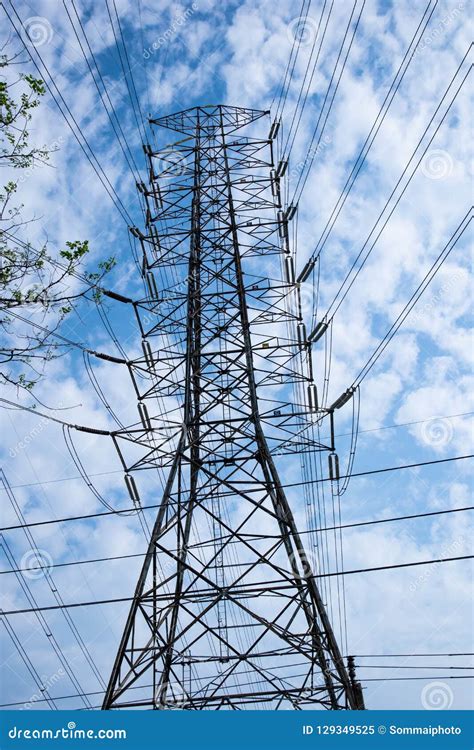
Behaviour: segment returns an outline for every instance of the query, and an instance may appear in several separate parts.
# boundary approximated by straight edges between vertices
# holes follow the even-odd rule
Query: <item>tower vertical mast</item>
[[[138,310],[145,356],[133,363],[131,370],[140,400],[142,428],[128,428],[116,442],[127,470],[129,489],[140,470],[152,468],[168,472],[157,517],[102,706],[106,709],[137,707],[206,709],[254,707],[281,708],[321,707],[331,709],[358,708],[357,700],[292,512],[299,499],[286,494],[273,454],[331,450],[312,438],[311,426],[326,415],[314,404],[310,346],[303,335],[294,333],[301,322],[288,239],[288,222],[281,209],[270,140],[240,135],[240,128],[251,125],[266,113],[224,106],[200,107],[157,120],[154,124],[181,132],[186,138],[159,153],[146,148],[150,163],[150,185],[140,187],[148,204],[146,234],[136,231],[142,245],[144,278],[150,292]],[[121,442],[143,449],[140,458],[127,458]],[[281,260],[278,277],[270,262]],[[298,402],[295,389],[309,397]],[[166,184],[170,171],[176,179]]]

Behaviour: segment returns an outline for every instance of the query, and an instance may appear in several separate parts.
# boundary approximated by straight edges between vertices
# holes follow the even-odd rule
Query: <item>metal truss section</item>
[[[230,106],[216,105],[206,105],[185,110],[166,117],[151,120],[152,124],[194,136],[196,129],[196,122],[199,117],[201,135],[211,135],[222,130],[226,133],[232,132],[255,121],[269,113],[259,110],[255,110]]]
[[[239,132],[266,113],[225,106],[197,107],[153,122],[188,136],[159,152],[146,145],[150,181],[138,185],[148,207],[145,229],[131,228],[141,245],[143,276],[148,293],[135,307],[142,336],[143,355],[128,364],[138,400],[137,423],[115,432],[114,439],[125,468],[132,499],[138,498],[136,472],[151,468],[167,470],[167,482],[103,704],[104,709],[135,708],[165,709],[314,708],[342,709],[361,707],[356,684],[348,675],[273,456],[335,449],[316,440],[314,426],[328,414],[318,407],[309,345],[304,328],[288,233],[289,214],[282,209],[272,141],[243,135]]]

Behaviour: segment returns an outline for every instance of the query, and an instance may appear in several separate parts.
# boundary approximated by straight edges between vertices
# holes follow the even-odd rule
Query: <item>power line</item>
[[[418,670],[428,669],[432,670],[434,665],[395,665],[397,664],[389,665],[372,665],[356,664],[355,666],[359,669],[393,669],[397,670],[408,669]],[[446,670],[473,670],[474,666],[446,665],[436,665],[436,668]]]
[[[370,470],[362,472],[354,473],[350,475],[342,475],[338,478],[343,479],[365,476],[406,469],[437,464],[445,463],[458,460],[473,458],[474,454],[469,454],[467,455],[454,457],[443,459],[439,459],[423,462],[408,464],[392,467],[388,467],[376,470]],[[311,480],[307,483],[322,483],[334,481],[330,477],[322,478],[321,479]],[[299,482],[297,483],[289,483],[285,484],[285,487],[293,487],[305,484],[304,482]]]
[[[20,657],[37,686],[39,691],[47,697],[41,699],[45,702],[53,709],[57,709],[54,699],[50,696],[49,691],[45,685],[43,685],[43,681],[37,671],[21,641],[18,637],[13,627],[11,626],[7,617],[2,617],[1,620],[15,647]]]
[[[280,91],[276,113],[276,118],[282,115],[285,107],[286,100],[294,73],[295,67],[301,44],[302,38],[302,34],[297,32],[293,34],[293,41],[291,50]],[[311,4],[311,0],[308,0],[308,4],[305,10],[306,0],[303,0],[298,17],[300,21],[306,22]],[[272,106],[273,106],[274,101],[273,99]]]
[[[473,679],[469,676],[461,675],[457,676],[450,675],[445,677],[441,676],[419,677],[406,677],[392,678],[402,681],[411,679],[420,680],[458,679]],[[95,696],[103,695],[103,691],[92,691],[85,693],[81,693],[59,696],[54,697],[54,701],[64,700],[68,700],[76,698],[80,698],[86,695],[90,697]],[[0,704],[0,708],[11,708],[18,706],[25,705],[25,703],[39,703],[46,702],[47,699],[36,699],[32,701],[30,696],[29,700]],[[360,681],[367,682],[385,682],[390,680],[391,678],[367,678]],[[145,686],[139,686],[133,687],[130,689],[141,689],[144,687],[152,687],[152,685]],[[285,675],[284,679],[291,679],[298,675]],[[100,706],[92,706],[92,709],[102,707]]]
[[[102,677],[96,666],[88,648],[69,612],[64,609],[63,614],[68,625],[84,657],[101,686],[106,687]],[[12,506],[19,520],[25,525],[25,518],[5,475],[4,471],[0,468],[0,479],[6,492]],[[40,564],[39,568],[42,572],[45,579],[58,604],[63,604],[64,602],[57,584],[53,579],[48,565],[46,565],[40,560]],[[24,526],[25,535],[32,551],[37,550],[38,548],[36,541],[29,528]]]
[[[323,531],[332,530],[342,528],[348,528],[361,525],[367,525],[385,522],[420,518],[454,512],[465,512],[473,509],[472,505],[464,508],[457,508],[439,511],[433,511],[425,513],[408,515],[385,519],[370,521],[357,522],[340,526],[326,527],[319,530]],[[110,511],[105,511],[96,513],[43,521],[31,522],[28,526],[46,525],[71,521],[83,520],[105,516],[114,515],[119,515],[128,513],[137,508],[127,508]],[[455,457],[448,459],[441,459],[421,464],[413,464],[402,467],[392,467],[370,472],[365,472],[352,475],[356,477],[371,474],[418,466],[430,465],[440,463],[474,457],[474,454],[470,456],[460,457]],[[22,524],[1,528],[0,531],[8,531],[23,528]],[[149,510],[159,508],[158,504],[140,506],[142,510]],[[300,483],[296,483],[286,486],[298,486]],[[20,486],[13,486],[12,490]],[[314,480],[317,481],[325,481],[323,480]]]
[[[44,81],[45,85],[83,152],[103,186],[127,225],[133,224],[133,220],[99,162],[92,148],[58,87],[55,82],[54,79],[39,52],[36,46],[35,51],[52,84],[63,104],[62,107],[48,82]],[[32,62],[42,79],[44,78],[41,69],[33,57],[25,42],[12,17],[8,12],[6,6],[4,6],[6,14],[20,39],[21,39],[26,50],[29,54]],[[21,19],[15,8],[10,0],[10,4],[15,15],[19,23],[23,26]],[[70,121],[65,113],[68,113]],[[71,122],[75,125],[76,131]],[[79,134],[83,141],[79,138]]]
[[[327,0],[324,0],[317,27],[314,33],[314,38],[298,97],[296,102],[285,143],[282,147],[282,159],[289,159],[300,124],[307,100],[312,81],[315,73],[333,9],[334,5],[334,0],[331,3],[322,34],[320,34],[320,30],[326,8]],[[317,41],[319,41],[317,53],[314,61],[312,67],[311,75],[307,84],[300,110],[299,117],[298,112],[301,98],[305,89],[306,80]],[[348,26],[349,27],[358,0],[355,0]],[[294,134],[292,140],[293,129],[297,118],[297,122]],[[291,140],[291,145],[288,150],[289,141]],[[344,35],[343,44],[345,39]]]
[[[383,657],[392,658],[421,657],[451,657],[474,656],[474,652],[460,652],[426,653],[427,652],[418,654],[410,653],[368,654],[355,654],[353,658],[381,658]]]
[[[393,100],[401,84],[416,51],[418,45],[438,3],[436,0],[430,10],[431,0],[427,6],[399,67],[364,143],[357,157],[328,220],[318,241],[311,257],[306,264],[298,279],[299,283],[305,281],[311,273],[317,258],[322,250],[363,165],[373,143],[387,114]]]
[[[429,140],[419,159],[412,170],[411,174],[389,212],[377,235],[365,254],[353,277],[335,307],[333,315],[337,312],[342,304],[384,230],[411,182],[423,158],[427,152],[438,131],[448,115],[472,68],[471,65],[466,73]],[[458,75],[462,68],[472,46],[471,44],[452,79],[423,133],[413,153],[402,172],[386,203],[369,234],[352,264],[328,309],[325,318],[330,316],[331,310],[349,278],[357,263],[375,231],[379,222],[389,205],[413,160],[427,133]]]
[[[352,528],[362,526],[421,517],[428,515],[439,515],[454,512],[461,512],[474,510],[474,506],[469,508],[455,509],[443,511],[439,511],[428,514],[419,514],[415,516],[409,516],[377,520],[317,529],[312,529],[305,532],[301,532],[302,535],[306,533],[320,533],[336,529]],[[137,558],[143,558],[144,553],[132,553],[114,556],[110,556],[99,558],[69,561],[60,563],[55,563],[48,566],[48,570],[54,568],[67,567],[85,564],[91,564],[121,560]],[[28,572],[41,569],[41,567],[34,566],[9,570],[0,570],[0,575],[4,574]],[[344,575],[346,571],[342,571],[339,573],[322,574],[322,577],[332,577],[335,575]],[[198,544],[201,549],[212,544],[205,541]],[[194,546],[190,544],[190,549]],[[351,571],[354,572],[362,572],[360,571]]]
[[[321,574],[316,574],[309,577],[317,579],[331,577],[382,571],[387,570],[413,567],[417,566],[437,564],[474,559],[474,555],[459,556],[412,562],[358,569],[333,572]],[[9,616],[34,612],[39,612],[72,608],[122,603],[134,601],[134,597],[118,597],[115,598],[81,602],[77,602],[61,605],[51,605],[13,610],[3,610],[1,614]],[[271,595],[272,586],[276,586],[277,590],[288,589],[292,589],[293,585],[289,584],[277,585],[278,581],[272,581],[269,586],[267,595]],[[261,585],[264,582],[252,582],[253,586]],[[248,588],[245,593],[251,592],[252,588]]]
[[[433,417],[425,419],[412,421],[401,423],[397,423],[376,428],[372,428],[363,430],[359,430],[359,435],[367,433],[377,432],[385,430],[427,423],[432,421]],[[445,419],[452,419],[467,416],[472,416],[474,412],[466,412],[449,415],[436,415],[436,418]],[[349,436],[353,433],[341,433],[334,436],[337,438]]]
[[[81,50],[93,80],[118,142],[123,153],[134,180],[139,181],[140,177],[136,163],[124,133],[119,119],[117,116],[115,108],[112,102],[95,56],[87,37],[82,21],[75,5],[74,0],[72,0],[72,6],[94,65],[103,88],[103,94],[100,88],[74,22],[66,3],[66,0],[63,0],[63,4]],[[104,99],[104,93],[106,97],[114,117],[115,123]]]
[[[425,424],[432,421],[433,417],[425,419],[409,421],[402,423],[397,423],[376,428],[371,428],[363,430],[359,430],[359,435],[369,433],[382,431],[421,424]],[[82,479],[81,475],[77,474],[69,477],[62,477],[57,479],[43,480],[41,482],[21,483],[22,484],[11,485],[12,489],[17,489],[29,487],[33,487],[42,485],[53,484]],[[474,412],[464,412],[460,413],[447,415],[437,415],[436,419],[454,419],[474,415]],[[94,478],[118,474],[123,474],[123,469],[119,469],[104,472],[92,473],[88,474],[90,478]],[[335,438],[347,437],[352,435],[352,433],[340,433],[335,435]],[[322,439],[325,440],[324,436]]]
[[[25,578],[16,574],[18,582],[28,602],[32,605],[31,612],[34,613],[47,641],[51,646],[75,689],[79,692],[83,692],[82,687],[67,655],[50,628],[41,608],[37,605],[37,600],[33,593],[31,586]],[[12,568],[19,568],[15,557],[3,535],[0,544]],[[8,617],[8,613],[0,609],[0,617]],[[57,605],[58,609],[66,608],[66,605]],[[85,699],[85,705],[90,707],[90,702]]]
[[[458,679],[474,679],[474,675],[459,675],[455,676],[451,675],[426,676],[406,677],[398,677],[376,678],[366,678],[357,676],[358,681],[365,682],[382,682],[395,681],[428,680],[432,681],[435,680]]]
[[[400,192],[372,243],[368,248],[360,264],[349,283],[347,283],[358,262],[391,202],[396,192],[422,144],[424,139],[449,93],[469,54],[472,44],[471,44],[464,56],[435,110],[410,158],[406,164],[398,180],[370,232],[352,263],[322,320],[328,320],[331,316],[331,312],[334,306],[333,317],[338,311],[366,262],[416,173],[417,169],[440,128],[450,111],[473,66],[469,67],[455,93],[442,116],[415,166]],[[297,281],[303,281],[307,276],[305,269]]]
[[[143,139],[144,144],[146,141],[146,130],[140,106],[139,98],[137,93],[124,38],[115,0],[112,1],[116,19],[123,48],[124,55],[122,57],[122,52],[116,32],[108,0],[106,0],[106,7],[110,23],[114,37],[123,73],[131,104],[132,109],[139,133]],[[127,79],[129,74],[131,85]]]
[[[10,406],[21,411],[25,411],[46,419],[61,425],[84,432],[106,436],[113,434],[109,431],[83,426],[72,424],[46,414],[40,412],[32,408],[17,404],[7,399],[0,398],[0,402],[6,403]]]
[[[298,204],[307,181],[316,154],[335,100],[336,96],[359,25],[365,5],[365,0],[363,0],[360,10],[353,29],[345,55],[329,103],[320,132],[316,148],[314,151],[313,146],[327,99],[329,95],[337,69],[344,47],[346,37],[349,33],[352,17],[356,8],[357,2],[355,2],[352,11],[331,78],[322,104],[320,113],[313,131],[309,147],[305,158],[303,167],[300,173],[291,203],[294,205]],[[292,145],[296,136],[295,132]]]
[[[359,373],[353,383],[353,387],[357,387],[365,379],[395,335],[434,277],[471,223],[473,216],[471,207],[466,215],[462,220],[451,237],[426,274],[413,294],[379,344]]]

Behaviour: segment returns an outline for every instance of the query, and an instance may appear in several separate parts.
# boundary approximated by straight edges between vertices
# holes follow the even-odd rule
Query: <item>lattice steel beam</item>
[[[168,476],[148,549],[121,640],[103,705],[105,709],[136,707],[208,709],[250,707],[288,708],[319,707],[337,709],[360,707],[360,699],[347,672],[275,462],[274,455],[334,450],[315,438],[314,426],[328,414],[317,406],[310,347],[304,329],[289,240],[288,219],[282,208],[271,140],[239,135],[239,128],[251,125],[266,113],[224,106],[197,107],[152,122],[185,134],[185,139],[158,152],[145,145],[149,163],[149,184],[139,186],[148,206],[146,230],[132,229],[142,246],[142,272],[149,293],[135,308],[143,340],[143,356],[128,364],[139,402],[139,422],[115,432],[114,439],[124,466],[131,495],[138,499],[137,471],[166,468]],[[214,540],[214,545],[199,545],[202,534]],[[289,665],[296,660],[302,664],[296,677]]]

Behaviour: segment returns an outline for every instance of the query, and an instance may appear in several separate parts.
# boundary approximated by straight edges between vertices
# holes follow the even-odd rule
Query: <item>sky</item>
[[[469,79],[441,119],[467,68],[469,57],[440,109],[439,105],[470,45],[468,3],[438,2],[362,168],[320,253],[320,311],[326,311],[354,259],[379,233],[378,218],[422,137],[417,169],[348,294],[334,316],[329,404],[351,384],[470,208],[472,161],[469,151]],[[34,221],[24,228],[24,238],[37,247],[62,248],[67,240],[89,240],[89,269],[112,254],[118,262],[107,280],[109,288],[134,297],[141,289],[130,249],[127,224],[142,222],[135,183],[89,70],[94,60],[86,47],[86,61],[63,3],[18,0],[14,3],[32,59],[45,64],[64,100],[129,215],[123,220],[48,91],[33,119],[30,136],[38,144],[56,148],[49,166],[30,170],[19,187],[19,198]],[[153,135],[145,121],[201,104],[222,103],[271,111],[254,126],[265,138],[276,112],[282,80],[298,26],[299,7],[290,2],[132,2],[116,2],[147,136],[162,149],[175,135],[161,130]],[[471,245],[467,231],[361,386],[360,432],[354,472],[468,455],[472,444],[472,340],[470,332]],[[301,271],[318,242],[426,9],[425,2],[367,2],[357,2],[351,29],[362,8],[359,24],[298,206],[297,271]],[[345,576],[349,654],[465,653],[471,651],[470,565],[463,561]],[[100,512],[103,505],[78,476],[59,426],[37,414],[4,408],[0,413],[4,440],[0,462],[24,516],[29,521]],[[342,500],[343,523],[466,507],[471,504],[469,460],[353,478]],[[344,563],[347,570],[472,554],[467,512],[344,530]],[[464,657],[356,659],[368,708],[469,708],[470,680],[447,680],[445,667],[471,664]],[[318,24],[324,3],[312,0],[282,117],[282,140],[286,142],[315,39],[320,54],[291,153],[287,195],[293,196],[354,4],[334,0],[324,36]],[[143,552],[145,542],[135,516],[34,527],[34,545],[51,565],[76,559]],[[90,382],[80,353],[72,350],[48,364],[47,375],[35,388],[39,412],[107,430],[111,419]],[[141,175],[144,165],[138,108],[132,106],[105,3],[74,2]],[[64,601],[96,600],[131,594],[139,571],[139,558],[103,564],[52,568],[54,583]],[[104,677],[108,675],[126,615],[126,605],[74,610],[72,620]],[[30,614],[9,617],[40,676],[57,696],[77,692],[37,619]],[[102,438],[74,434],[73,438],[87,472],[115,508],[129,503],[114,449]],[[2,635],[2,704],[17,703],[19,708],[46,707],[34,698],[38,690],[5,625]],[[94,304],[85,301],[63,322],[62,334],[97,350],[118,354]],[[100,691],[100,685],[62,612],[44,618],[73,664],[84,691]],[[126,423],[137,419],[127,375],[102,362],[93,369],[110,405]],[[28,563],[32,542],[20,530],[2,535],[2,570]],[[129,355],[137,351],[136,324],[118,305],[106,304],[117,337]],[[29,604],[15,574],[2,575],[3,610],[22,609]],[[338,451],[344,466],[348,460],[351,406],[337,412]],[[37,576],[28,581],[39,604],[55,604],[49,577]],[[321,341],[313,353],[318,383],[323,379],[324,349]],[[311,324],[312,291],[309,283],[302,287],[304,313]],[[14,29],[2,18],[2,33],[16,50],[21,45]],[[427,680],[371,682],[369,678],[402,677],[408,671]],[[12,506],[3,502],[3,527],[18,523]],[[151,479],[143,485],[148,504],[160,501]],[[5,397],[31,407],[34,398],[6,390]],[[78,706],[77,698],[60,702],[65,709]],[[24,71],[35,70],[25,50]],[[291,478],[291,468],[282,463],[285,480]],[[77,28],[73,5],[66,4]],[[297,516],[300,499],[293,496]]]

